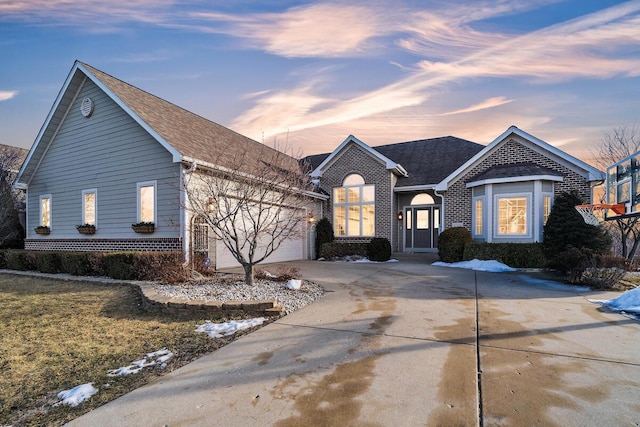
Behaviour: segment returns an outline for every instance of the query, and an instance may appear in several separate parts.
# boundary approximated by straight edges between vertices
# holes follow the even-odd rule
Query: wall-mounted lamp
[[[401,210],[399,213],[398,211],[397,217],[398,221],[402,221],[403,219],[403,213]]]
[[[311,224],[315,222],[315,220],[314,216],[312,212],[309,212],[308,216],[307,217],[308,222]]]

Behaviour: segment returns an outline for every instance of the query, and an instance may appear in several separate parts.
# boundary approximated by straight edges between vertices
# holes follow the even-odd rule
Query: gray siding
[[[28,187],[28,238],[75,239],[134,238],[145,237],[164,238],[180,236],[179,164],[173,163],[171,155],[125,112],[92,82],[88,79],[79,92],[39,168]],[[136,234],[131,228],[131,224],[137,222],[137,182],[157,180],[156,231],[150,235]],[[80,235],[74,227],[82,222],[82,190],[97,188],[97,232],[93,235]],[[52,233],[48,236],[37,236],[32,229],[39,224],[39,195],[52,194]],[[80,104],[85,97],[90,97],[96,106],[90,119],[80,114]]]

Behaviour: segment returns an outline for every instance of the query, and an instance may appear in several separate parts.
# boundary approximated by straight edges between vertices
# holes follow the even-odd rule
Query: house
[[[212,235],[203,220],[192,214],[190,203],[182,185],[186,174],[227,170],[233,166],[232,162],[242,154],[245,175],[249,177],[256,166],[284,154],[190,112],[77,60],[70,71],[45,121],[18,174],[15,187],[26,191],[27,208],[25,249],[34,250],[83,251],[167,250],[182,251],[188,259],[194,252],[209,257],[213,267],[220,268],[238,265],[222,243]],[[269,257],[270,262],[307,258],[310,254],[309,230],[305,229],[284,243]],[[297,160],[287,156],[281,168],[300,168]],[[328,197],[312,193],[307,195],[320,202]]]
[[[331,197],[326,207],[327,215],[332,221],[337,241],[353,242],[366,241],[375,236],[389,239],[395,252],[436,252],[438,235],[444,229],[458,226],[467,228],[478,242],[542,242],[544,224],[549,214],[555,196],[564,191],[575,189],[587,200],[592,200],[592,187],[602,183],[604,176],[599,170],[516,127],[512,126],[486,146],[451,136],[371,147],[354,136],[349,136],[333,152],[307,157],[319,186]]]

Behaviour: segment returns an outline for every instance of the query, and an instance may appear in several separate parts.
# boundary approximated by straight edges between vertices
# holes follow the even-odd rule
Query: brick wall
[[[384,164],[359,146],[351,143],[334,161],[329,168],[324,171],[319,185],[332,196],[333,188],[342,186],[343,180],[349,175],[355,173],[361,175],[364,179],[366,184],[375,184],[375,231],[376,237],[383,237],[392,241],[392,201],[391,172],[387,170]],[[327,207],[326,215],[333,223],[332,206],[330,202]],[[335,236],[341,241],[361,241],[364,239],[344,238]]]
[[[449,184],[449,188],[445,195],[445,228],[451,228],[453,223],[463,222],[466,228],[470,230],[472,218],[472,190],[466,187],[466,182],[472,177],[493,166],[527,162],[532,162],[564,174],[564,181],[556,182],[554,186],[555,196],[564,191],[577,190],[588,201],[590,197],[590,186],[584,177],[553,160],[511,138],[500,146],[486,158],[463,175],[455,182]]]
[[[149,238],[145,239],[29,239],[25,240],[25,249],[29,250],[58,251],[76,251],[99,252],[140,251],[182,251],[182,239],[178,238]]]

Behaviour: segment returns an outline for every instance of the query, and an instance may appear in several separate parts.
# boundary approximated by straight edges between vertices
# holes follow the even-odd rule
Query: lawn
[[[213,340],[205,334],[195,332],[196,326],[207,320],[226,320],[220,319],[180,318],[168,315],[152,315],[141,310],[136,294],[129,285],[108,285],[91,282],[68,281],[0,274],[0,425],[26,426],[31,425],[58,426],[111,400],[226,344],[244,333]],[[126,366],[149,353],[164,348],[176,354],[166,368],[149,367],[136,374],[116,377],[107,377],[107,371]],[[99,392],[75,408],[65,405],[53,406],[58,400],[57,393],[85,383],[92,383]]]

